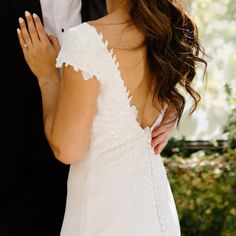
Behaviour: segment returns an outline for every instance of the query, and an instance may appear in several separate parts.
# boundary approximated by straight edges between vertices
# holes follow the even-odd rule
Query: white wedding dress
[[[60,236],[180,236],[180,228],[175,204],[161,157],[155,154],[151,146],[151,131],[161,121],[163,113],[161,113],[151,128],[142,128],[137,120],[137,110],[131,103],[131,98],[122,78],[118,63],[113,53],[109,48],[107,41],[103,41],[102,35],[97,32],[95,28],[86,22],[69,30],[66,36],[57,60],[57,67],[61,67],[63,63],[71,65],[77,70],[81,71],[85,80],[95,76],[100,83],[100,92],[97,103],[97,111],[91,132],[90,145],[86,157],[78,163],[71,165],[68,180],[68,191],[65,215]]]

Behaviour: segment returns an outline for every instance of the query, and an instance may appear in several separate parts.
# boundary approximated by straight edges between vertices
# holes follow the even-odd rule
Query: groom
[[[0,138],[1,142],[0,155],[0,236],[59,236],[63,218],[66,198],[66,185],[68,170],[68,166],[59,163],[55,158],[49,147],[44,135],[40,91],[36,80],[26,64],[17,38],[16,29],[18,26],[18,17],[24,16],[24,11],[27,10],[40,16],[43,21],[46,28],[52,34],[56,35],[62,40],[64,34],[69,27],[79,24],[85,20],[90,20],[98,18],[102,16],[106,13],[105,0],[92,0],[82,1],[83,6],[81,11],[81,0],[9,0],[1,2],[1,12],[0,17],[2,24],[1,29],[4,34],[4,39],[2,36],[2,46],[1,55],[2,61],[1,66],[2,72],[0,85],[1,89],[0,96],[0,105],[1,109],[0,124]]]
[[[80,0],[10,0],[1,2],[1,33],[2,44],[1,57],[3,62],[1,64],[2,73],[0,99],[1,114],[0,119],[0,135],[1,140],[0,157],[0,235],[5,236],[59,236],[64,213],[66,196],[66,184],[68,172],[68,167],[62,164],[56,160],[48,144],[44,135],[40,91],[36,80],[27,66],[23,57],[22,51],[18,42],[16,31],[18,24],[18,17],[24,16],[24,11],[27,10],[40,16],[48,33],[56,35],[62,41],[65,33],[68,28],[78,24],[82,21],[92,20],[98,18],[106,13],[105,6],[105,0],[90,0],[82,1],[82,9]],[[160,138],[154,140],[152,144],[162,150],[167,141],[171,128],[165,129],[161,128],[155,132],[155,136]]]

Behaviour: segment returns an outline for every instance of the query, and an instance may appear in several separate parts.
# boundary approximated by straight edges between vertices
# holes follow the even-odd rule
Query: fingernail
[[[37,18],[38,17],[37,14],[33,13],[33,18]]]
[[[17,29],[17,33],[20,34],[21,32],[21,31],[18,27]]]
[[[20,17],[19,19],[19,23],[24,23],[24,19]]]
[[[25,16],[28,17],[30,16],[30,13],[27,11],[25,11]]]

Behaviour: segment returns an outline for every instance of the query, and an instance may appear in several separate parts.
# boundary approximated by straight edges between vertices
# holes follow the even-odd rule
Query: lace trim
[[[169,230],[170,228],[171,230],[171,221],[172,215],[171,217],[169,206],[167,201],[168,197],[167,195],[168,191],[167,186],[168,186],[168,182],[166,172],[166,170],[162,162],[161,157],[153,156],[153,154],[151,159],[150,157],[151,173],[153,181],[153,190],[156,209],[157,217],[159,221],[163,235],[169,235],[167,234]]]
[[[60,58],[57,62],[56,66],[59,68],[61,68],[63,65],[63,63],[66,67],[70,65],[71,66],[72,66],[75,71],[80,72],[81,72],[82,75],[84,80],[88,80],[95,77],[96,78],[99,80],[96,74],[97,73],[87,72],[80,68],[82,67],[77,64],[79,63],[74,63],[74,62],[67,58],[67,59],[64,57],[60,57]]]

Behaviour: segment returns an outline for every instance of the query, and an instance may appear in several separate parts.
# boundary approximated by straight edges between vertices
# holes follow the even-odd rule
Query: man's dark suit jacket
[[[66,185],[68,170],[68,166],[62,164],[57,161],[49,147],[44,134],[43,127],[40,91],[36,80],[33,76],[26,64],[20,47],[18,41],[16,30],[18,26],[18,17],[23,16],[25,10],[36,13],[42,18],[42,14],[39,0],[8,0],[1,3],[0,17],[1,21],[1,54],[0,105],[0,186],[0,236],[59,236],[60,229],[62,222],[64,213],[66,194]],[[83,2],[83,20],[95,19],[105,14],[105,0],[88,0]],[[96,5],[93,9],[92,2]]]

